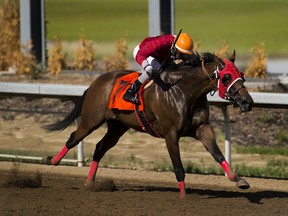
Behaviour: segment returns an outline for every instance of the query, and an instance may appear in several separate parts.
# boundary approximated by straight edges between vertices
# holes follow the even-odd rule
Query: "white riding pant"
[[[161,68],[161,64],[158,60],[151,56],[150,56],[146,58],[146,60],[148,63],[148,64],[152,66],[153,70],[157,71]],[[142,83],[143,83],[147,80],[150,79],[150,78],[147,72],[143,69],[141,71],[142,74],[139,76],[138,80]],[[139,45],[138,45],[134,48],[133,55],[133,56],[136,61],[136,56],[139,50]]]

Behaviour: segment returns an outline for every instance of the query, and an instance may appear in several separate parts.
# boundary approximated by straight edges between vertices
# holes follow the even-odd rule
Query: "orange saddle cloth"
[[[135,110],[135,104],[128,102],[123,99],[123,96],[128,88],[130,88],[131,84],[137,79],[138,79],[140,73],[138,72],[134,72],[119,78],[115,84],[112,91],[110,98],[109,105],[109,109],[129,110]],[[138,96],[139,100],[140,100],[139,111],[143,111],[144,107],[142,95],[143,91],[143,84],[140,88]]]

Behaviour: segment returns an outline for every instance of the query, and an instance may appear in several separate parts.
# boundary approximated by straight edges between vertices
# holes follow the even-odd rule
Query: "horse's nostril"
[[[246,100],[243,100],[242,103],[244,105],[246,105],[250,103]]]
[[[240,108],[241,106],[241,111],[244,112],[251,111],[252,109],[252,103],[251,102],[247,100],[243,100],[241,103]]]

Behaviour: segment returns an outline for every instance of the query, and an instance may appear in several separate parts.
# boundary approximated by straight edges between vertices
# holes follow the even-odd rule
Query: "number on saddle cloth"
[[[135,108],[134,104],[126,101],[123,98],[123,96],[128,88],[130,88],[130,84],[132,84],[139,76],[139,72],[132,72],[134,73],[130,73],[124,76],[119,78],[118,80],[115,84],[112,90],[109,103],[109,109],[129,110],[134,110]],[[143,102],[141,102],[141,105],[138,109],[142,110],[144,109],[143,104]],[[141,101],[143,99],[139,98],[140,100]]]

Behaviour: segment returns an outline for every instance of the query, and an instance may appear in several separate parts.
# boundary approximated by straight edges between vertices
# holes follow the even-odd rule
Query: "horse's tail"
[[[43,128],[51,132],[62,131],[72,124],[75,120],[76,119],[80,116],[83,104],[87,90],[86,90],[80,98],[80,99],[75,102],[75,104],[74,108],[64,119],[59,121],[52,124],[46,125],[43,126]]]

